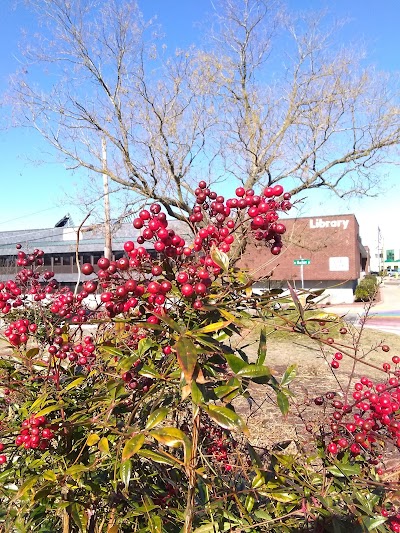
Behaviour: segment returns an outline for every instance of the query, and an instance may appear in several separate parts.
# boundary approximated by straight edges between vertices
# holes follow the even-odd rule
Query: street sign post
[[[311,261],[308,259],[298,259],[294,260],[294,265],[309,265]]]
[[[295,266],[300,266],[301,287],[303,290],[304,288],[304,274],[303,269],[304,265],[308,265],[311,263],[310,259],[304,259],[300,257],[299,259],[296,259],[293,261]]]

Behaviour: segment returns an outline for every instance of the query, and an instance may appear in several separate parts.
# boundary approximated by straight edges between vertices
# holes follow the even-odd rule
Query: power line
[[[58,205],[53,207],[49,208],[39,211],[23,215],[22,216],[11,219],[1,222],[0,221],[0,225],[1,225],[18,220],[31,216],[38,214],[39,214],[55,209],[59,209]]]

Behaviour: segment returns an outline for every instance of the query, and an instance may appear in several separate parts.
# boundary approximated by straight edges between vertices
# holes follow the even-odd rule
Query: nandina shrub
[[[347,473],[344,480],[329,468],[337,467],[338,456],[329,446],[342,438],[341,430],[322,437],[312,430],[315,454],[319,449],[320,461],[316,463],[313,454],[295,456],[273,453],[260,456],[250,444],[247,423],[235,409],[237,398],[251,399],[253,383],[265,387],[266,395],[272,392],[283,415],[287,416],[295,367],[289,367],[280,378],[266,364],[266,332],[261,329],[256,358],[250,359],[248,349],[236,341],[251,320],[270,321],[276,300],[270,296],[257,297],[251,292],[252,279],[229,263],[229,252],[246,229],[278,255],[285,230],[277,215],[291,208],[290,198],[280,186],[264,189],[262,196],[238,187],[235,198],[226,201],[201,182],[196,192],[196,202],[191,219],[196,232],[191,245],[169,228],[167,218],[157,203],[141,211],[132,224],[143,231],[137,242],[125,242],[126,257],[114,262],[102,257],[96,266],[96,278],[85,281],[76,292],[59,286],[52,272],[40,272],[43,251],[27,253],[19,249],[17,262],[21,269],[16,278],[0,285],[0,306],[6,326],[4,333],[8,345],[1,360],[2,410],[0,432],[1,518],[4,531],[86,531],[91,532],[172,531],[266,530],[287,531],[298,528],[330,527],[337,514],[364,519],[382,507],[386,491],[375,489],[376,475],[364,466]],[[354,489],[354,475],[361,477],[360,498],[368,491],[375,498],[366,511],[361,511],[345,498]],[[310,328],[294,292],[292,296],[299,310],[299,321],[288,326],[330,346],[335,345]],[[84,303],[91,294],[97,294],[99,306],[92,310]],[[82,274],[93,276],[93,265],[82,265]],[[392,510],[378,520],[396,520]],[[326,431],[334,432],[328,419]],[[350,462],[353,468],[357,455]]]

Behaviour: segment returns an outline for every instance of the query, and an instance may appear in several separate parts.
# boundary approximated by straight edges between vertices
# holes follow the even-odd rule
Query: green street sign
[[[293,261],[295,263],[293,264],[299,266],[304,265],[309,265],[311,261],[308,259],[297,259]]]

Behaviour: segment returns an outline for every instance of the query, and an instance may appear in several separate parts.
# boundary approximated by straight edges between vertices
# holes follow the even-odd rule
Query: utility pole
[[[108,176],[105,171],[107,167],[107,152],[106,141],[104,137],[102,139],[102,155],[103,177],[104,203],[105,219],[104,226],[105,240],[104,251],[104,255],[107,259],[111,260],[112,256],[112,240],[111,231],[110,214],[109,191]]]
[[[379,275],[382,275],[383,273],[383,247],[382,236],[381,231],[379,225],[378,228],[378,256],[379,266],[378,271]]]

